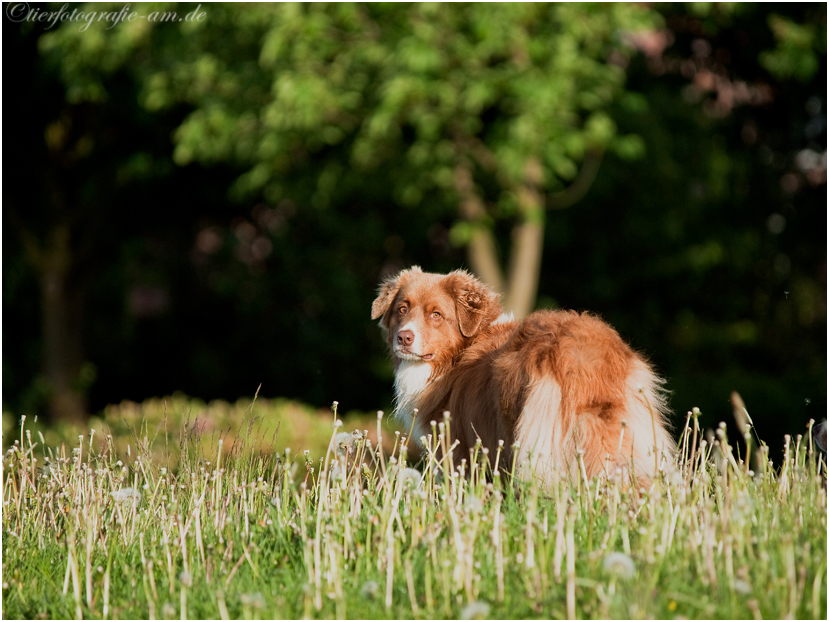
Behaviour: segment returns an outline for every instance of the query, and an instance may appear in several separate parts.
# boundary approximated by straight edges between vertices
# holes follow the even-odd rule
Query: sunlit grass
[[[308,450],[317,457],[326,451],[331,431],[327,424],[331,413],[329,408],[313,408],[298,402],[285,399],[246,398],[233,403],[221,400],[206,402],[177,393],[171,396],[149,399],[139,403],[127,400],[107,406],[104,410],[89,419],[85,427],[63,421],[49,427],[30,416],[25,425],[37,442],[53,448],[67,442],[74,444],[79,435],[90,435],[90,430],[95,430],[90,439],[93,451],[102,452],[108,444],[112,444],[116,453],[128,457],[137,450],[169,469],[176,469],[181,450],[215,455],[218,440],[222,439],[225,452],[234,452],[240,437],[246,437],[248,448],[269,452],[290,447],[296,452]],[[19,435],[19,420],[12,413],[3,412],[3,450]],[[363,428],[369,425],[373,433],[374,414],[351,411],[344,416],[350,425]]]
[[[706,438],[690,412],[681,438],[677,469],[666,467],[648,489],[632,489],[614,472],[592,480],[563,481],[549,490],[488,467],[498,461],[479,447],[458,465],[439,457],[438,447],[450,447],[450,425],[436,421],[417,471],[409,463],[407,438],[382,427],[379,418],[364,429],[344,430],[335,413],[322,426],[329,441],[321,453],[286,450],[278,435],[263,442],[256,432],[257,401],[242,413],[240,428],[207,444],[199,431],[162,430],[123,450],[120,440],[87,431],[70,446],[50,447],[24,422],[3,461],[3,613],[6,618],[488,618],[826,618],[826,466],[807,436],[786,440],[785,454],[774,465],[749,426],[739,444],[728,441],[723,426]],[[165,460],[175,453],[174,467]]]

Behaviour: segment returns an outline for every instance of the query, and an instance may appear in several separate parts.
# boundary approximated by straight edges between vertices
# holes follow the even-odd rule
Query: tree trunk
[[[471,172],[467,166],[459,165],[455,171],[455,184],[461,198],[460,211],[463,217],[473,228],[467,247],[470,265],[474,273],[497,292],[503,294],[505,290],[504,277],[499,264],[497,246],[492,232],[485,221],[487,216],[483,202],[475,190]]]
[[[517,319],[525,317],[534,310],[537,296],[540,277],[541,261],[543,250],[544,228],[544,215],[543,210],[539,209],[530,214],[526,215],[523,221],[515,225],[512,232],[512,242],[508,290],[504,303],[505,310],[512,312]]]
[[[473,229],[466,247],[472,271],[487,284],[501,294],[504,308],[518,318],[523,318],[534,309],[540,274],[544,227],[544,206],[542,197],[537,188],[540,181],[540,167],[532,159],[527,167],[527,182],[518,192],[522,220],[513,228],[509,273],[506,279],[499,262],[496,241],[488,225],[485,207],[475,188],[470,168],[462,163],[455,168],[455,184],[460,196],[460,213]]]
[[[588,154],[582,167],[573,183],[563,191],[545,199],[540,190],[543,182],[543,168],[535,158],[530,158],[527,163],[524,183],[518,190],[520,221],[513,227],[508,277],[505,277],[499,263],[496,241],[488,224],[485,206],[475,188],[470,167],[466,164],[459,164],[455,170],[455,184],[460,196],[460,213],[473,229],[467,248],[470,264],[475,274],[491,287],[503,295],[503,307],[517,318],[525,317],[534,310],[538,292],[543,248],[546,209],[561,209],[569,207],[582,199],[590,188],[597,174],[603,155],[601,151],[593,151]]]
[[[59,271],[46,269],[40,276],[42,316],[43,350],[44,371],[50,387],[49,408],[53,420],[81,423],[86,420],[86,399],[76,386],[79,380],[83,360],[80,344],[80,326],[77,320],[77,308],[68,292],[66,274]]]
[[[83,359],[82,334],[82,294],[69,284],[72,255],[68,225],[62,224],[54,227],[50,232],[45,246],[41,247],[31,233],[24,228],[20,228],[27,256],[37,272],[41,295],[41,323],[43,346],[43,370],[49,385],[49,409],[52,420],[82,423],[86,420],[87,412],[85,397],[78,387]]]
[[[543,173],[540,164],[534,159],[529,159],[526,169],[526,181],[518,191],[518,198],[521,220],[513,229],[512,235],[507,296],[505,302],[505,308],[519,318],[525,317],[534,310],[539,284],[544,235],[544,200],[538,188],[542,180]]]

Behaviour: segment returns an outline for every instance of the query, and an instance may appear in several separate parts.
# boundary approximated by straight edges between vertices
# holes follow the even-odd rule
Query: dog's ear
[[[410,269],[404,270],[382,282],[378,289],[378,295],[372,304],[371,319],[375,320],[384,315],[393,301],[400,287],[402,280],[409,275],[423,272],[419,266],[412,266]]]
[[[454,297],[460,331],[464,337],[472,337],[479,331],[484,320],[491,319],[500,313],[499,295],[466,271],[458,270],[447,274],[447,281],[450,291]]]

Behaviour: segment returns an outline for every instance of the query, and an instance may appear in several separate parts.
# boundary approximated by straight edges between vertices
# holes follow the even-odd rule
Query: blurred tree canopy
[[[264,393],[367,409],[388,405],[390,372],[376,328],[366,319],[376,281],[410,262],[438,271],[467,264],[506,295],[506,304],[521,314],[539,305],[598,311],[667,375],[677,412],[699,406],[718,420],[728,416],[727,395],[739,389],[761,431],[798,433],[807,419],[826,417],[826,5],[341,4],[201,6],[202,19],[47,25],[5,20],[4,49],[15,61],[5,75],[16,87],[4,113],[16,140],[6,142],[4,201],[4,407],[23,414],[44,407],[64,419],[111,402],[180,390],[205,398],[251,394],[261,381]],[[192,13],[194,5],[135,5],[134,11]],[[92,11],[120,11],[121,5],[80,7]]]
[[[211,8],[209,20],[189,22],[178,37],[138,20],[97,39],[76,28],[63,28],[42,38],[42,49],[57,53],[70,100],[101,101],[107,97],[102,78],[125,65],[141,86],[140,99],[147,110],[162,110],[183,102],[194,108],[177,130],[174,157],[178,164],[232,162],[247,169],[233,187],[240,196],[260,195],[273,204],[294,193],[288,180],[310,164],[316,182],[308,201],[313,208],[326,209],[343,186],[360,186],[387,167],[394,203],[416,208],[437,193],[460,217],[451,232],[455,242],[469,245],[472,269],[505,295],[505,307],[523,317],[534,307],[542,252],[545,191],[558,190],[576,177],[580,161],[592,178],[600,154],[608,148],[629,158],[643,151],[639,136],[620,136],[606,108],[619,98],[625,107],[640,105],[623,90],[625,73],[618,63],[634,51],[628,39],[661,23],[658,13],[636,4],[597,5],[501,3],[470,4],[253,4],[242,11],[230,4]],[[508,277],[504,278],[491,228],[493,218],[514,221]]]

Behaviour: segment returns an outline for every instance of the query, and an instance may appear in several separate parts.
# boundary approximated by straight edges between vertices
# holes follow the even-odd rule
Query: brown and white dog
[[[581,449],[588,478],[600,474],[607,466],[633,469],[639,482],[648,482],[655,476],[655,458],[672,461],[676,445],[667,430],[667,408],[661,380],[640,355],[633,351],[610,326],[591,314],[568,311],[536,311],[520,322],[503,312],[498,295],[468,272],[458,270],[445,275],[424,272],[417,265],[383,281],[372,307],[372,319],[379,319],[391,350],[395,372],[396,414],[408,431],[416,408],[413,438],[428,434],[431,421],[442,421],[444,410],[451,413],[451,435],[459,442],[453,455],[454,462],[468,457],[477,437],[494,457],[500,439],[504,441],[502,466],[512,464],[511,445],[518,442],[518,461],[546,483],[579,473],[577,453]]]

